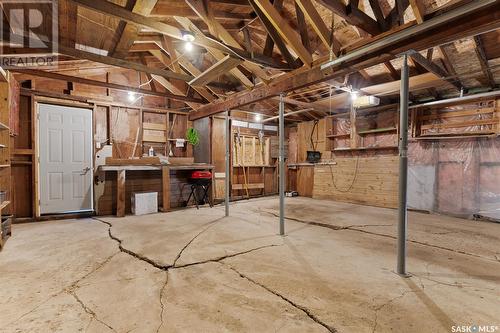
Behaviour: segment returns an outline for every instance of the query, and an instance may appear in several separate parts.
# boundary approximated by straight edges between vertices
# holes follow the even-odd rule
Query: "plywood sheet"
[[[397,208],[398,184],[398,158],[395,156],[374,156],[372,157],[352,157],[336,158],[337,165],[316,165],[314,169],[314,175],[313,198],[334,200],[375,206]]]

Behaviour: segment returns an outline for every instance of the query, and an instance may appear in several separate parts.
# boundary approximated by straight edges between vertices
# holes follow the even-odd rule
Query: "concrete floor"
[[[395,256],[396,211],[392,210],[301,198],[287,199],[287,237],[277,236],[277,197],[232,203],[232,217],[223,219],[223,207],[195,209],[138,217],[69,220],[17,225],[0,256],[0,332],[350,332],[452,332],[452,325],[500,325],[500,224],[471,221],[418,213],[409,213],[409,270],[413,276],[405,279],[394,274]]]

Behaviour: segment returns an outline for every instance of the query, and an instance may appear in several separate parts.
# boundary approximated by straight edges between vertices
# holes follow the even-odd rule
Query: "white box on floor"
[[[131,198],[131,210],[134,215],[142,215],[156,213],[158,212],[158,192],[133,192]]]

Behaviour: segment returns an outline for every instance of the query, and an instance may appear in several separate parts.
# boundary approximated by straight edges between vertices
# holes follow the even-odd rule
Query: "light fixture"
[[[128,94],[128,99],[131,103],[132,102],[136,99],[136,95],[135,92],[129,91]]]
[[[262,115],[260,114],[256,114],[255,117],[255,121],[260,122],[262,121]]]
[[[181,30],[181,36],[183,40],[189,42],[193,42],[195,39],[194,34],[192,32],[183,30],[182,32]]]
[[[193,45],[192,43],[195,39],[195,37],[193,33],[189,31],[184,31],[184,29],[181,33],[182,39],[186,42],[185,45],[185,50],[188,52],[192,51],[193,47]]]
[[[351,90],[350,92],[351,100],[354,101],[359,97],[359,92],[357,91]]]

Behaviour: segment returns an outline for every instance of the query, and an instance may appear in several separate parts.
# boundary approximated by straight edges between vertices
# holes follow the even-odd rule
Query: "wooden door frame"
[[[40,204],[40,185],[39,181],[40,173],[40,162],[39,147],[40,143],[39,128],[40,124],[39,113],[39,104],[44,104],[87,109],[91,114],[91,139],[92,145],[91,154],[91,178],[90,176],[91,184],[91,196],[90,200],[91,204],[91,212],[95,211],[93,180],[94,174],[94,154],[93,152],[94,144],[93,140],[94,136],[94,107],[92,104],[69,100],[64,100],[41,96],[32,96],[32,120],[34,156],[33,166],[34,176],[34,208],[35,218],[38,219],[41,217]]]

